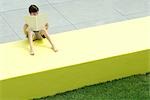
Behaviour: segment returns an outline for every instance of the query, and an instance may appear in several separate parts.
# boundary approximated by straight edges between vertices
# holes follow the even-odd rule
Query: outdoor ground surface
[[[35,4],[39,7],[40,11],[40,13],[47,13],[49,17],[49,34],[54,34],[59,33],[67,31],[76,30],[88,27],[100,25],[117,22],[142,17],[149,16],[150,14],[150,0],[0,0],[0,43],[2,43],[20,40],[26,39],[22,29],[24,24],[24,16],[29,14],[28,12],[28,8],[31,4]]]
[[[49,17],[49,26],[50,24],[49,32],[50,34],[61,33],[61,32],[75,30],[84,28],[94,26],[111,23],[142,17],[149,16],[150,14],[150,0],[0,0],[0,43],[22,40],[26,38],[22,30],[24,22],[24,16],[28,14],[28,7],[32,4],[37,4],[40,9],[40,12],[48,13]],[[57,95],[49,97],[44,97],[38,100],[147,100],[150,98],[150,94],[149,90],[150,84],[149,80],[150,78],[150,74],[145,75],[139,75],[117,80],[111,82],[103,83],[87,87]]]
[[[148,74],[136,75],[125,78],[117,80],[110,81],[105,83],[96,84],[96,85],[89,86],[82,88],[71,91],[66,92],[61,94],[59,94],[52,96],[43,97],[39,99],[33,99],[36,100],[150,100],[150,73],[146,73]]]

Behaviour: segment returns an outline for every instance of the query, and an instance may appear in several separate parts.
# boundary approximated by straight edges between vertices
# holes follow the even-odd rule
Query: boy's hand
[[[30,55],[34,55],[34,51],[32,50],[30,50]]]
[[[51,48],[54,52],[58,52],[59,51],[55,48],[53,47]]]

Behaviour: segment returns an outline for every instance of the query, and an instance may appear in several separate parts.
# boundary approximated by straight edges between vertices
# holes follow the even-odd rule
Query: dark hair
[[[29,8],[29,13],[31,14],[33,12],[38,12],[39,10],[39,8],[35,5],[31,5]]]

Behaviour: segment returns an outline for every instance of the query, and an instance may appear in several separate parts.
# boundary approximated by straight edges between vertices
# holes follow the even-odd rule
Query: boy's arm
[[[45,34],[47,38],[52,46],[52,48],[55,52],[59,51],[55,49],[54,45],[51,40],[48,34],[48,28],[49,26],[47,22],[45,25],[45,30],[46,34]]]

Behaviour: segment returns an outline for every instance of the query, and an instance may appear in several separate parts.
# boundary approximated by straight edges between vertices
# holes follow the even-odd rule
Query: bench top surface
[[[147,38],[150,37],[150,29],[148,29],[148,26],[150,26],[150,17],[144,17],[142,18],[141,18],[130,20],[114,23],[93,27],[77,30],[62,33],[58,34],[50,35],[51,39],[55,46],[58,50],[56,53],[51,50],[51,46],[46,39],[41,41],[39,40],[34,42],[35,55],[33,56],[29,55],[29,45],[27,40],[24,40],[0,44],[0,80],[4,80],[6,79],[24,75],[40,72],[44,71],[63,67],[78,64],[96,60],[110,57],[125,54],[134,52],[142,50],[149,49],[150,45],[149,47],[150,40]]]

